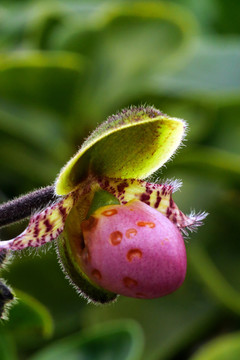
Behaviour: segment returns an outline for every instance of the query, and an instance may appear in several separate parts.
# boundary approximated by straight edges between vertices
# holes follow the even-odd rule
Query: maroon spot
[[[64,208],[61,204],[59,207],[59,211],[62,216],[63,220],[64,218],[64,221],[67,215],[65,207]]]
[[[128,239],[132,238],[137,235],[137,230],[133,228],[129,228],[131,229],[126,230],[126,236]]]
[[[135,280],[129,277],[125,277],[124,279],[123,277],[123,281],[124,285],[128,288],[132,288],[138,285],[138,282]]]
[[[155,208],[158,208],[161,201],[161,197],[159,191],[157,191],[157,197],[156,201],[154,205]]]
[[[16,246],[17,247],[21,245],[22,241],[23,240],[18,240],[13,242],[13,246]]]
[[[115,209],[108,209],[110,210],[106,210],[101,213],[103,215],[107,217],[109,217],[117,214],[119,212]]]
[[[170,208],[168,206],[167,210],[166,215],[168,218],[171,216],[172,212]]]
[[[176,215],[174,215],[171,217],[171,221],[175,224],[177,224],[177,220]]]
[[[140,198],[141,201],[146,203],[149,204],[150,195],[145,193],[143,193]]]
[[[102,279],[102,276],[100,271],[96,269],[94,269],[94,271],[93,269],[91,273],[92,275],[95,279],[100,280]]]
[[[33,232],[34,237],[38,237],[39,233],[39,230],[38,223],[37,223],[34,228],[34,234]]]
[[[148,187],[146,187],[146,191],[148,194],[152,194],[152,190]]]
[[[117,187],[118,192],[120,193],[124,193],[125,191],[124,190],[127,186],[128,188],[128,183],[127,182],[124,182],[120,183]]]
[[[166,186],[164,184],[161,192],[161,193],[164,197],[165,196],[167,192]]]
[[[170,198],[170,206],[171,208],[175,208],[175,204],[172,198]]]
[[[44,224],[46,227],[46,231],[49,232],[51,231],[52,227],[52,226],[47,218],[45,221],[44,219]]]
[[[136,223],[138,224],[137,225],[140,227],[144,227],[153,228],[155,227],[155,223],[152,222],[140,221]]]
[[[127,255],[127,259],[130,263],[133,259],[141,259],[142,257],[142,251],[138,249],[132,249],[128,251]]]
[[[123,235],[120,231],[114,231],[116,232],[112,232],[110,235],[110,238],[109,239],[111,244],[115,246],[115,245],[119,245],[121,243]]]

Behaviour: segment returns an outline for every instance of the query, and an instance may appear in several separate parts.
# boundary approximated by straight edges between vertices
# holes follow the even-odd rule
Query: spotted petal
[[[7,250],[20,250],[24,249],[28,247],[38,247],[43,245],[46,243],[56,239],[63,230],[66,219],[76,200],[75,193],[70,193],[70,194],[56,203],[51,205],[42,211],[32,216],[30,220],[29,224],[25,230],[19,235],[17,237],[10,240],[2,241],[0,243],[0,255]]]
[[[188,216],[181,211],[173,200],[172,193],[176,191],[181,184],[179,181],[172,181],[163,184],[151,183],[142,180],[134,179],[121,179],[103,178],[99,178],[98,183],[102,189],[115,196],[123,206],[125,204],[132,200],[139,200],[144,203],[157,210],[165,216],[180,229],[185,233],[187,233],[185,229],[192,231],[202,224],[202,220],[208,215],[204,212],[198,214],[192,213]]]

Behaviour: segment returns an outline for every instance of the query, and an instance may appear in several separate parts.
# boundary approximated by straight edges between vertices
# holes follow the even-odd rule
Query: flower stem
[[[42,188],[25,195],[1,205],[0,206],[0,227],[8,225],[26,218],[32,215],[33,211],[48,205],[51,201],[55,200],[54,186],[47,186],[49,187]]]

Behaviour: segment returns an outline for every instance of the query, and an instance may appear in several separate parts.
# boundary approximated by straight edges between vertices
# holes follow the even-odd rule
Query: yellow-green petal
[[[98,127],[83,144],[79,151],[66,165],[60,173],[56,181],[56,194],[61,195],[65,195],[71,191],[90,174],[94,176],[105,176],[115,178],[135,178],[142,179],[150,175],[165,163],[174,153],[181,143],[183,138],[186,126],[185,122],[179,119],[170,117],[151,107],[136,107],[127,109],[116,115],[109,117],[108,120]]]

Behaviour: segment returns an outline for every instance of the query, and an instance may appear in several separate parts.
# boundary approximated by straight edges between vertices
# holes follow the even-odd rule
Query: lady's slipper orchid
[[[82,295],[94,302],[106,303],[115,299],[118,294],[140,298],[153,298],[166,295],[177,289],[184,281],[186,270],[186,252],[181,230],[193,228],[200,225],[205,214],[185,216],[178,208],[172,198],[172,193],[180,186],[176,181],[163,184],[150,183],[143,180],[164,164],[174,153],[181,143],[185,133],[186,125],[183,120],[172,118],[151,107],[134,107],[112,116],[95,130],[84,143],[78,152],[61,171],[55,183],[55,192],[58,197],[54,203],[31,217],[29,224],[24,232],[12,240],[0,242],[0,251],[17,251],[29,247],[38,247],[56,239],[57,250],[62,268],[71,282]]]

